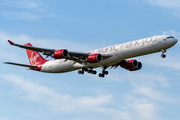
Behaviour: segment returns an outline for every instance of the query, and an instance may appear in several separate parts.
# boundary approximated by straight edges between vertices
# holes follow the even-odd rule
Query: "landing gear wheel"
[[[162,54],[161,57],[164,58],[167,56],[164,54]]]
[[[81,70],[80,71],[79,69],[78,74],[81,74]]]
[[[99,73],[99,77],[102,77],[102,79],[105,75],[101,73]]]
[[[84,74],[84,71],[79,70],[78,73],[79,74]]]
[[[93,75],[97,74],[97,71],[93,71],[92,74],[95,74]]]
[[[105,71],[105,75],[108,75],[108,71]]]
[[[97,74],[97,71],[93,70],[92,66],[91,68],[87,68],[83,67],[82,68],[81,70],[78,70],[79,75],[80,74],[84,74],[84,72],[90,73],[91,74],[95,74],[93,75]]]
[[[100,76],[104,78],[106,76],[103,74]]]
[[[87,73],[92,73],[92,70],[87,70]]]
[[[102,74],[108,75],[108,71],[104,71],[103,69]]]

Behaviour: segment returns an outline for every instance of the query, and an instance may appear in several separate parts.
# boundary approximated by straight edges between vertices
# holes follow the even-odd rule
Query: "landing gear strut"
[[[163,58],[167,57],[166,56],[164,53],[167,51],[163,49],[160,51],[162,52],[161,57]]]
[[[103,77],[102,78],[106,76],[104,75],[108,75],[108,71],[106,71],[107,67],[106,65],[105,67],[103,67],[102,73],[99,73],[99,77]]]

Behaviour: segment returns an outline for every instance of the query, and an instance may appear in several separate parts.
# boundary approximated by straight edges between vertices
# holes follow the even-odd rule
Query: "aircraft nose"
[[[175,37],[173,40],[173,41],[175,45],[178,41]]]
[[[171,45],[173,46],[179,41],[175,38],[173,38],[171,41]]]

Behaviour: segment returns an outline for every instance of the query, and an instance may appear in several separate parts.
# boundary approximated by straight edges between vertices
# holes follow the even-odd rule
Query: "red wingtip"
[[[15,45],[14,44],[12,41],[8,40],[8,41],[11,45]]]

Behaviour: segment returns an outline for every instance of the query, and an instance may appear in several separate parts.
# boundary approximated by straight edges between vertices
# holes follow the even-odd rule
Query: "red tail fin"
[[[36,65],[41,65],[47,61],[47,60],[42,57],[38,52],[26,49],[27,54],[29,59],[30,64],[33,65],[38,66]],[[29,43],[26,43],[28,44],[24,44],[27,46],[33,46]]]

